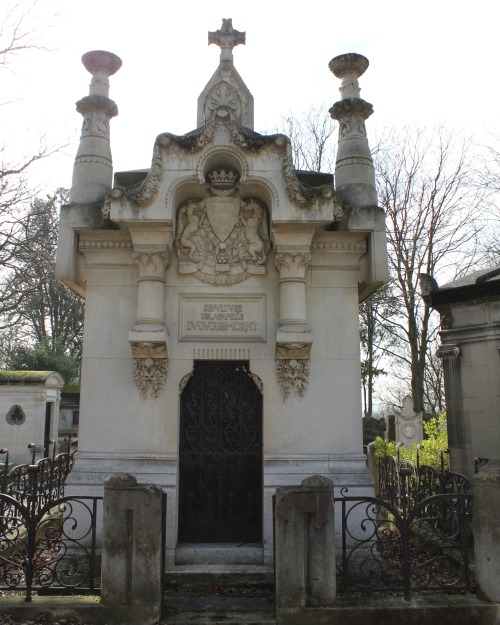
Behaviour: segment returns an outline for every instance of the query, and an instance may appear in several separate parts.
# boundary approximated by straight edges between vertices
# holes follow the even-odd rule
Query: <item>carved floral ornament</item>
[[[164,275],[165,269],[171,264],[171,256],[169,248],[161,251],[141,250],[137,250],[133,255],[133,260],[136,267],[138,268],[139,280],[144,280],[144,279],[164,281]]]
[[[307,390],[309,377],[309,372],[310,360],[285,359],[276,359],[275,365],[278,382],[284,402],[287,400],[292,392],[300,398],[303,398]]]
[[[212,284],[232,284],[240,282],[252,275],[266,275],[266,261],[270,246],[267,209],[258,198],[241,198],[238,192],[238,173],[231,169],[217,169],[207,174],[209,196],[201,199],[194,198],[182,203],[177,212],[177,231],[175,243],[179,260],[178,272],[185,274],[192,274],[202,281]]]
[[[277,343],[275,353],[275,367],[278,383],[283,400],[286,401],[292,393],[302,399],[307,391],[309,379],[311,343],[291,342]]]
[[[168,372],[168,366],[167,347],[165,343],[145,341],[143,342],[138,341],[131,343],[133,358],[133,377],[142,399],[146,399],[150,391],[154,398],[158,398],[166,383]]]

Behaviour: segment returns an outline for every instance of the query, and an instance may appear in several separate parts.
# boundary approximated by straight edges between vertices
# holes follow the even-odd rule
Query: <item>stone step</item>
[[[274,574],[272,568],[259,565],[221,565],[209,564],[207,565],[187,565],[177,566],[165,574],[165,592],[163,604],[163,615],[161,623],[165,625],[209,624],[242,625],[275,625],[274,594]]]
[[[209,624],[213,624],[275,625],[276,622],[273,599],[261,597],[222,597],[206,596],[192,597],[165,597],[161,625]]]
[[[227,565],[262,565],[264,561],[264,554],[262,546],[257,544],[213,543],[185,543],[177,546],[175,554],[176,565],[210,565],[214,564]]]
[[[229,588],[242,588],[267,589],[271,595],[274,587],[274,572],[272,567],[260,565],[231,565],[206,564],[202,565],[183,565],[177,566],[165,572],[165,589],[168,594],[181,594],[183,587],[190,587],[190,594],[197,591],[203,594],[203,589],[221,586]]]

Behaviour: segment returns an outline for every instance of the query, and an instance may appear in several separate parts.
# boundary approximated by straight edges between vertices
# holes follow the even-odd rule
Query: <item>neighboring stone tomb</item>
[[[60,394],[64,383],[61,377],[57,372],[39,371],[0,371],[0,447],[9,450],[9,464],[22,464],[31,462],[33,451],[27,446],[34,443],[36,456],[38,459],[52,451],[49,447],[49,441],[57,439],[58,429]],[[0,460],[5,461],[7,455],[3,455]]]
[[[439,287],[434,279],[425,273],[420,275],[422,295],[425,301],[441,314],[440,346],[437,353],[443,363],[450,458],[450,466],[453,471],[468,475],[473,474],[475,458],[499,460],[500,438],[500,266],[492,267],[477,271],[453,282]]]
[[[385,214],[377,205],[374,174],[364,123],[373,107],[359,97],[358,79],[369,65],[361,55],[349,54],[331,60],[330,70],[342,80],[341,97],[330,113],[340,123],[335,190],[331,174],[320,177],[328,183],[311,188],[294,168],[289,138],[279,134],[264,136],[253,132],[253,98],[234,67],[232,51],[245,37],[225,19],[220,30],[209,35],[209,42],[221,46],[220,64],[199,98],[197,129],[183,136],[162,132],[155,141],[151,169],[116,174],[113,190],[109,122],[118,110],[108,96],[109,78],[122,64],[114,54],[98,51],[85,54],[82,61],[92,75],[90,94],[76,105],[84,118],[81,141],[75,164],[69,205],[62,209],[56,276],[86,298],[78,455],[70,482],[76,493],[100,492],[105,478],[112,472],[125,471],[164,488],[168,494],[167,565],[199,559],[201,551],[184,545],[230,543],[223,556],[234,561],[272,562],[272,495],[277,487],[296,484],[317,473],[331,478],[337,487],[348,486],[352,494],[370,492],[372,486],[362,449],[358,304],[386,280]],[[205,548],[202,555],[207,563],[221,557],[221,550]],[[252,544],[247,550],[235,545]]]

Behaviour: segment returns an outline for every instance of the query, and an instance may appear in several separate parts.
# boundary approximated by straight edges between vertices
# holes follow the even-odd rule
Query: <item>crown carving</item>
[[[213,169],[207,176],[211,185],[218,187],[229,187],[234,186],[237,182],[239,175],[236,171],[229,169]]]

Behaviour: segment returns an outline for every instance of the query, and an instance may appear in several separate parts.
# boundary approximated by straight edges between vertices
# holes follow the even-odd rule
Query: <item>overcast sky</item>
[[[58,0],[39,0],[25,23],[38,29],[39,42],[51,51],[26,51],[9,64],[10,71],[0,71],[0,101],[9,103],[0,107],[0,129],[7,155],[32,152],[40,135],[51,145],[70,142],[64,152],[34,170],[36,181],[45,183],[48,191],[58,186],[69,186],[82,118],[75,110],[75,101],[88,94],[90,76],[79,60],[84,52],[95,49],[110,50],[122,58],[123,66],[111,80],[110,95],[118,105],[119,116],[111,121],[111,140],[115,171],[149,167],[155,137],[162,132],[185,133],[196,127],[196,99],[218,65],[220,49],[207,44],[207,32],[219,29],[223,18],[232,18],[234,28],[246,32],[246,45],[234,48],[234,64],[255,98],[255,130],[262,131],[279,126],[280,116],[291,111],[298,115],[311,105],[332,104],[339,99],[339,81],[329,72],[328,61],[338,54],[355,51],[368,57],[371,65],[360,81],[363,97],[374,105],[375,113],[367,123],[370,139],[384,126],[430,126],[444,122],[485,142],[492,141],[490,133],[500,137],[500,57],[498,39],[500,4],[492,0],[459,1],[443,0],[409,2],[386,0],[313,0],[297,3],[266,0],[171,1],[165,0]],[[29,0],[18,0],[15,15],[34,4]],[[0,14],[10,0],[1,0]]]

